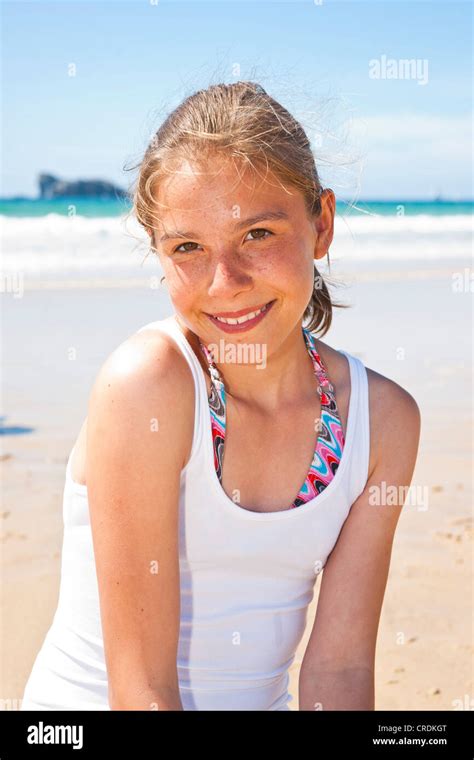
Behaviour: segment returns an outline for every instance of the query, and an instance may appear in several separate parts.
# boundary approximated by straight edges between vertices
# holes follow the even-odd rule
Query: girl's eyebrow
[[[235,225],[235,229],[238,230],[247,226],[251,226],[256,223],[266,220],[288,220],[289,218],[288,214],[283,211],[264,211],[252,217],[240,221]],[[199,238],[200,234],[189,231],[185,232],[179,231],[173,231],[169,233],[165,233],[160,239],[160,243],[170,239],[181,238]]]

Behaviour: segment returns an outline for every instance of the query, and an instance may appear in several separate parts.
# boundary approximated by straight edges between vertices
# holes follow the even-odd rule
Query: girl
[[[296,120],[257,83],[214,85],[187,98],[164,122],[144,154],[134,195],[134,210],[160,260],[175,311],[169,318],[146,325],[119,346],[102,366],[91,392],[88,414],[68,461],[64,500],[64,534],[60,596],[57,610],[26,687],[22,709],[203,710],[289,710],[288,672],[305,629],[316,578],[323,571],[318,606],[299,674],[299,710],[374,710],[374,663],[377,632],[395,529],[403,505],[383,504],[383,485],[409,486],[414,471],[421,419],[416,401],[400,386],[365,366],[353,354],[332,348],[314,335],[328,332],[333,311],[329,293],[314,264],[328,253],[333,236],[335,196],[321,186],[307,136]]]

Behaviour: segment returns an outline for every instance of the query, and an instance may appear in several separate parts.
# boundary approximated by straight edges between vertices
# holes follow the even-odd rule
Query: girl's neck
[[[265,345],[260,352],[255,351],[255,357],[259,356],[259,360],[256,364],[242,361],[237,354],[234,362],[232,353],[223,355],[219,351],[213,355],[215,365],[224,383],[226,396],[236,402],[257,408],[268,413],[276,413],[281,409],[314,397],[318,384],[301,325],[297,325],[277,351],[270,356],[264,352]],[[177,318],[181,329],[192,347],[205,373],[209,377],[209,364],[201,347],[199,338]],[[216,341],[217,347],[231,345],[225,341]],[[244,341],[247,345],[251,346],[251,341]]]

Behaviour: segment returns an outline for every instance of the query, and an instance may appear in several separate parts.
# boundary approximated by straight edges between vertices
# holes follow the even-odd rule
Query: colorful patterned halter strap
[[[313,336],[306,328],[302,327],[303,334],[318,382],[317,392],[320,396],[321,406],[320,417],[316,422],[315,428],[319,433],[317,438],[312,462],[304,483],[290,507],[295,508],[313,499],[326,487],[336,474],[342,455],[344,444],[344,435],[333,387],[328,378],[322,361],[317,351]],[[222,470],[226,425],[226,398],[224,382],[214,362],[212,354],[200,340],[200,346],[207,360],[211,377],[211,392],[208,398],[211,417],[214,463],[217,475],[222,486]]]

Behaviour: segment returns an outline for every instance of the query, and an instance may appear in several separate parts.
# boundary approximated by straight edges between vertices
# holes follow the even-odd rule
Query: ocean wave
[[[110,278],[161,276],[161,269],[157,255],[150,252],[148,237],[134,217],[70,217],[52,213],[40,217],[14,217],[0,216],[0,224],[2,243],[2,273],[22,272],[34,276],[56,275],[64,277],[85,276],[90,273]],[[469,215],[435,216],[421,214],[417,216],[336,216],[334,238],[330,250],[331,261],[351,264],[360,260],[384,261],[446,259],[470,259],[472,248],[473,217]]]
[[[16,217],[0,215],[2,234],[6,236],[19,234],[23,237],[33,234],[47,233],[53,236],[60,236],[80,233],[103,236],[121,234],[135,235],[143,240],[145,234],[135,217],[88,217],[77,215],[69,217],[54,213],[50,213],[40,217]],[[449,230],[455,232],[474,232],[474,216],[469,214],[459,214],[435,216],[430,214],[408,215],[373,215],[337,214],[335,218],[335,229],[342,234],[346,232],[381,232],[385,233],[418,232],[432,235]]]

